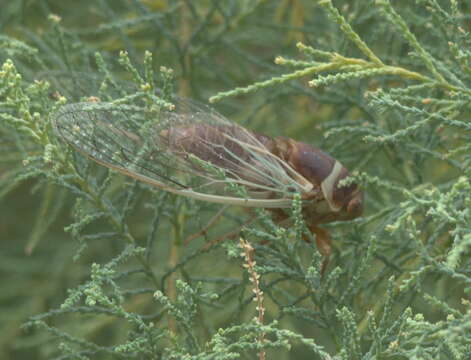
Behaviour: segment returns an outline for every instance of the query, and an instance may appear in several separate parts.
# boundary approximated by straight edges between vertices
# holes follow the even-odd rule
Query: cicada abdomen
[[[167,151],[171,152],[176,156],[187,160],[189,156],[195,157],[216,167],[224,170],[225,175],[234,179],[243,179],[247,181],[247,187],[252,182],[262,185],[266,182],[264,178],[266,175],[274,176],[269,169],[264,173],[259,172],[260,165],[256,157],[253,152],[249,150],[248,146],[257,146],[261,145],[265,148],[271,140],[253,133],[248,133],[239,126],[226,125],[222,126],[202,124],[193,124],[195,125],[175,126],[160,132],[161,142],[167,146]],[[257,143],[253,142],[257,139]]]
[[[277,198],[281,192],[286,193],[303,190],[304,191],[312,191],[312,184],[298,174],[274,153],[276,142],[269,137],[245,129],[236,125],[192,124],[190,125],[176,126],[160,131],[161,143],[166,145],[166,151],[172,153],[177,158],[186,160],[190,167],[195,167],[190,158],[196,158],[210,164],[216,168],[223,171],[224,178],[223,182],[229,182],[244,187],[248,194],[257,198]],[[196,166],[200,171],[200,167]]]

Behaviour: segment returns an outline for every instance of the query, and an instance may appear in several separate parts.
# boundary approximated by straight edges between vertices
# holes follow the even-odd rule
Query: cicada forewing
[[[62,106],[53,119],[55,131],[69,144],[98,163],[166,191],[204,201],[250,207],[279,208],[291,207],[293,193],[312,192],[314,186],[281,158],[273,153],[274,139],[252,132],[230,121],[210,108],[187,99],[177,98],[171,108],[159,107],[152,108],[106,103],[75,103]]]

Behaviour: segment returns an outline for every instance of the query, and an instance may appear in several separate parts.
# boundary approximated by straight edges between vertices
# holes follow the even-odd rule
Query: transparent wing
[[[205,201],[252,207],[281,208],[291,206],[293,192],[310,192],[313,186],[275,154],[276,140],[250,131],[228,120],[210,108],[186,99],[176,99],[172,110],[157,109],[150,110],[142,107],[104,103],[76,103],[63,106],[55,116],[53,122],[55,130],[65,141],[98,163],[170,192]]]

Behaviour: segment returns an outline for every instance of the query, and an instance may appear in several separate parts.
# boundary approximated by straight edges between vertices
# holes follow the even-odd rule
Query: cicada
[[[301,194],[303,217],[310,230],[316,234],[316,242],[321,253],[327,257],[330,252],[330,236],[318,225],[340,220],[350,220],[360,216],[363,209],[363,194],[357,183],[341,186],[339,182],[349,176],[347,169],[337,160],[318,148],[283,136],[271,137],[249,130],[229,120],[211,108],[186,99],[179,98],[171,101],[175,106],[145,107],[119,105],[98,102],[69,104],[60,108],[53,120],[55,131],[63,140],[88,157],[102,165],[171,193],[209,202],[247,207],[268,208],[279,222],[289,218],[282,209],[292,207],[294,194]]]

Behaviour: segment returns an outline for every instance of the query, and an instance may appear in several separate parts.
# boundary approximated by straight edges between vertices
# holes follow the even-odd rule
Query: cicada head
[[[288,162],[297,172],[314,185],[314,190],[312,194],[313,203],[308,212],[308,217],[306,220],[316,223],[322,223],[340,220],[350,220],[360,216],[363,211],[363,193],[356,183],[342,186],[339,183],[350,175],[348,171],[340,162],[321,150],[304,143],[285,138],[277,138],[278,147]],[[309,201],[310,195],[306,194],[305,198]],[[318,193],[323,193],[320,201]]]

